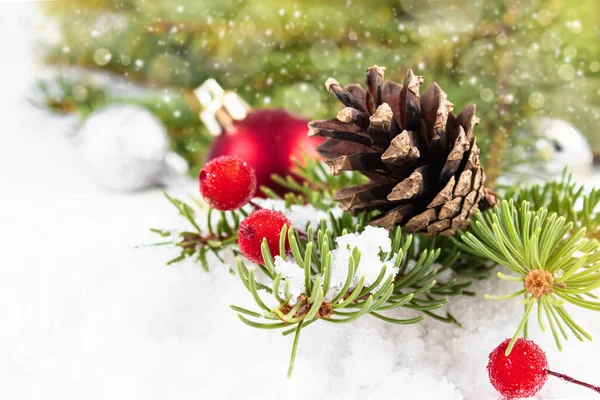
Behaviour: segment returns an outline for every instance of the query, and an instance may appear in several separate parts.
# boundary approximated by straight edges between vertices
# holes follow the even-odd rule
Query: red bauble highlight
[[[505,352],[511,339],[507,339],[498,346],[489,356],[489,362],[487,368],[491,383],[501,394],[509,398],[515,398],[530,397],[537,393],[544,385],[548,376],[548,362],[544,352],[539,346],[532,341],[522,338],[518,338],[509,356],[505,356]]]
[[[239,158],[228,156],[222,156],[214,159],[207,163],[201,171],[198,178],[199,184],[199,189],[202,196],[212,208],[223,211],[238,209],[247,204],[254,195],[256,190],[256,177],[254,171],[246,162]]]
[[[291,228],[291,223],[287,217],[280,212],[265,209],[261,209],[252,213],[245,219],[241,223],[238,230],[238,242],[241,253],[247,258],[253,262],[260,264],[264,264],[261,248],[263,239],[266,238],[271,255],[274,257],[278,255],[285,256],[280,254],[279,244],[280,234],[284,224]],[[286,239],[286,253],[289,252],[289,244]]]
[[[308,120],[281,109],[257,109],[249,112],[245,119],[237,122],[215,139],[207,156],[207,160],[211,160],[219,156],[226,155],[235,156],[244,160],[255,170],[258,187],[265,185],[281,195],[287,191],[274,183],[271,178],[272,173],[285,177],[290,174],[290,170],[293,165],[292,158],[299,160],[306,154],[317,157],[316,146],[323,141],[321,137],[308,137]],[[256,196],[261,196],[260,190]]]

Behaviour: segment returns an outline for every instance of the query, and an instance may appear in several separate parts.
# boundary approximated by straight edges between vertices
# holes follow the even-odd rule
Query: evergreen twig
[[[181,249],[180,254],[176,257],[167,262],[167,266],[178,262],[190,257],[195,256],[197,260],[208,273],[209,267],[206,253],[211,252],[220,260],[220,252],[231,245],[237,242],[237,232],[240,222],[247,214],[245,210],[240,210],[225,212],[221,212],[217,218],[213,218],[214,210],[210,208],[207,213],[207,229],[202,229],[196,221],[196,210],[188,204],[163,192],[165,196],[176,208],[181,216],[185,218],[193,229],[190,231],[184,231],[176,233],[166,230],[151,228],[150,231],[159,235],[164,238],[170,237],[172,241],[165,241],[153,244],[154,246],[171,244]]]
[[[572,176],[565,171],[561,180],[556,182],[552,182],[521,188],[517,187],[507,190],[506,198],[513,198],[518,205],[523,201],[529,201],[533,209],[545,208],[550,212],[554,212],[561,216],[565,217],[568,222],[573,222],[575,228],[586,227],[586,237],[600,239],[600,213],[598,209],[600,206],[600,190],[594,188],[586,192],[585,186],[576,184],[573,180]]]
[[[257,312],[231,305],[232,309],[237,312],[241,321],[254,328],[269,329],[282,329],[283,336],[296,332],[289,369],[291,374],[293,367],[300,329],[318,320],[333,323],[348,323],[368,314],[387,322],[401,325],[417,323],[430,316],[443,322],[458,323],[450,313],[443,317],[431,312],[444,306],[448,301],[449,296],[465,294],[469,283],[459,283],[455,280],[439,284],[435,279],[438,270],[432,267],[440,255],[440,250],[429,248],[418,250],[412,235],[404,235],[398,227],[391,234],[391,251],[380,255],[382,261],[394,262],[393,267],[399,268],[398,275],[386,277],[385,265],[376,281],[367,286],[364,277],[356,276],[362,253],[354,247],[348,263],[345,283],[337,295],[330,286],[332,270],[332,251],[336,248],[335,233],[322,221],[320,228],[314,236],[309,228],[308,238],[303,238],[293,229],[282,229],[281,242],[289,241],[292,253],[291,258],[305,274],[305,292],[296,298],[291,297],[288,280],[272,266],[276,263],[270,253],[267,243],[263,242],[264,269],[270,282],[262,292],[253,269],[248,268],[242,260],[238,257],[238,270],[244,286],[251,294],[261,311]],[[388,316],[384,312],[401,307],[418,311],[424,315],[406,319],[399,319]],[[273,297],[270,302],[263,300],[264,296]],[[340,234],[347,234],[349,230],[343,229]],[[268,308],[267,303],[277,305]]]
[[[523,200],[517,208],[513,201],[504,200],[490,212],[478,213],[472,222],[469,231],[461,236],[463,249],[483,259],[490,259],[512,271],[513,275],[498,274],[499,278],[510,281],[519,282],[523,285],[518,291],[502,296],[485,296],[491,300],[504,300],[524,295],[525,313],[507,349],[507,355],[511,351],[516,339],[526,328],[528,318],[536,303],[538,307],[538,323],[544,332],[543,315],[546,317],[558,348],[562,349],[559,333],[567,340],[566,327],[581,341],[585,339],[591,340],[591,336],[572,319],[563,306],[567,302],[573,305],[600,312],[600,302],[588,299],[592,295],[592,291],[600,287],[600,244],[594,239],[586,239],[586,227],[576,227],[576,213],[572,213],[568,216],[561,216],[544,208],[532,211],[532,203]],[[555,209],[570,203],[566,197],[550,206]],[[554,200],[559,200],[561,196],[551,196]],[[542,200],[535,200],[539,204]]]

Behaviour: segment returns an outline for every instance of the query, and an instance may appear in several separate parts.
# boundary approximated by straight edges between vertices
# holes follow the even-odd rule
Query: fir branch
[[[489,277],[491,271],[498,265],[490,260],[476,256],[468,252],[461,251],[460,247],[453,238],[443,237],[428,237],[424,236],[419,238],[424,244],[428,246],[440,248],[441,252],[441,259],[440,263],[446,268],[451,268],[459,277],[474,279],[485,279]]]
[[[563,306],[566,302],[591,310],[600,311],[600,302],[587,299],[583,296],[590,296],[592,291],[600,287],[600,244],[594,239],[586,239],[586,227],[577,228],[574,221],[568,221],[568,216],[561,216],[544,208],[531,212],[531,202],[522,201],[518,208],[513,201],[504,201],[490,212],[477,214],[470,226],[469,230],[461,236],[462,248],[480,258],[489,259],[508,268],[512,275],[498,274],[498,278],[522,283],[522,288],[504,296],[486,296],[491,300],[504,300],[524,295],[525,313],[507,349],[508,354],[520,334],[526,330],[529,315],[537,302],[538,309],[538,323],[544,332],[543,315],[545,315],[558,348],[562,349],[559,332],[567,339],[565,326],[580,340],[591,340],[591,336],[572,319]],[[555,209],[559,209],[569,202],[550,204]],[[544,202],[544,198],[540,197],[535,200],[538,204]],[[558,199],[558,196],[551,195],[549,199]],[[571,219],[576,218],[571,213]],[[566,190],[572,187],[567,185]]]
[[[150,231],[164,238],[170,237],[170,241],[155,243],[154,246],[171,244],[181,249],[178,256],[168,261],[167,265],[179,262],[189,257],[195,257],[205,270],[209,271],[207,256],[208,252],[213,253],[218,259],[222,260],[220,255],[221,251],[237,242],[237,232],[241,221],[248,213],[244,210],[240,210],[224,212],[217,212],[209,207],[207,214],[207,229],[202,229],[196,221],[196,210],[188,204],[163,192],[165,196],[174,207],[178,210],[180,215],[185,219],[193,229],[189,231],[174,232],[166,230],[151,228]],[[201,204],[196,200],[198,206]]]
[[[261,291],[254,270],[247,267],[242,259],[238,257],[238,271],[244,286],[249,291],[261,312],[252,311],[236,306],[230,306],[237,313],[241,321],[254,328],[271,329],[283,329],[284,336],[296,332],[289,369],[291,373],[298,343],[297,340],[300,330],[317,321],[333,323],[349,323],[367,314],[390,323],[401,324],[419,323],[428,315],[443,322],[458,323],[452,315],[440,316],[432,312],[444,306],[448,301],[449,296],[464,294],[470,283],[459,283],[455,280],[443,283],[436,282],[437,269],[432,267],[440,255],[440,250],[432,249],[419,250],[412,235],[404,235],[398,227],[391,234],[391,251],[379,253],[381,261],[386,263],[376,280],[367,285],[364,276],[357,276],[362,253],[357,248],[353,249],[348,261],[345,284],[335,289],[331,286],[332,266],[332,252],[337,248],[336,236],[323,220],[320,228],[315,235],[309,230],[306,236],[301,236],[292,228],[286,231],[286,226],[281,232],[280,243],[289,242],[291,250],[291,259],[304,275],[304,292],[295,298],[291,295],[289,278],[275,268],[276,261],[271,256],[267,243],[263,242],[264,265],[260,265],[270,283],[264,286],[269,290]],[[418,311],[424,315],[408,319],[398,319],[385,315],[386,312],[401,307]],[[391,267],[398,268],[398,274],[392,275],[387,273]],[[347,234],[347,230],[343,229],[339,235]],[[272,308],[266,304],[276,304]]]
[[[295,334],[289,370],[291,374],[301,330],[320,320],[332,323],[348,323],[368,314],[387,322],[401,325],[417,323],[428,317],[447,323],[460,324],[450,312],[443,315],[436,313],[455,295],[474,295],[466,289],[472,284],[454,279],[444,282],[436,281],[437,273],[450,268],[461,257],[457,247],[445,249],[444,256],[440,258],[441,250],[434,247],[434,242],[404,234],[399,227],[392,231],[390,251],[378,254],[384,266],[375,280],[366,284],[364,276],[358,276],[361,252],[355,247],[349,259],[344,284],[332,286],[332,251],[336,249],[338,236],[363,232],[371,214],[363,213],[356,217],[345,211],[338,216],[329,211],[329,218],[321,221],[316,233],[309,225],[303,233],[284,227],[280,236],[280,254],[285,254],[286,243],[290,245],[293,263],[303,272],[304,292],[298,296],[291,296],[290,281],[278,269],[265,241],[262,247],[264,263],[257,267],[262,273],[260,278],[238,258],[237,267],[240,278],[260,311],[256,311],[231,305],[241,321],[252,327],[266,329],[282,329],[282,335]],[[168,263],[174,263],[194,255],[208,272],[206,254],[211,251],[218,257],[221,251],[235,243],[240,220],[247,215],[245,211],[219,214],[216,224],[213,220],[215,210],[208,209],[208,228],[206,233],[197,222],[197,210],[188,204],[165,193],[166,197],[194,229],[190,232],[180,232],[172,243],[182,249],[180,255]],[[306,160],[302,167],[303,188],[312,187],[316,192],[300,191],[292,204],[311,204],[325,208],[333,193],[329,188],[339,189],[347,184],[355,184],[351,177],[347,180],[319,180],[317,161]],[[413,318],[401,319],[386,315],[388,311],[402,307],[422,314]],[[152,229],[162,237],[173,237],[172,232]]]
[[[76,112],[86,115],[95,109],[105,106],[111,103],[110,98],[105,88],[101,87],[89,80],[80,80],[68,79],[62,76],[59,76],[52,80],[40,80],[36,82],[37,96],[29,100],[31,104],[42,109],[47,109],[58,114],[68,114]]]
[[[523,188],[513,188],[507,191],[506,198],[513,198],[517,204],[525,200],[530,202],[533,209],[546,208],[549,212],[553,212],[565,217],[568,222],[572,222],[575,228],[586,227],[586,236],[590,238],[600,239],[600,190],[594,188],[587,193],[583,185],[579,185],[573,182],[572,176],[565,171],[561,180],[556,182],[550,182]]]

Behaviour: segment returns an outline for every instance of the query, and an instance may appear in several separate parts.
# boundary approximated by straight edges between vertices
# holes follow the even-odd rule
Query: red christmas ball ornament
[[[228,156],[222,156],[214,159],[207,163],[201,171],[198,178],[199,184],[199,189],[202,196],[212,208],[223,211],[238,209],[248,203],[256,192],[256,178],[254,170],[244,161],[240,158]]]
[[[215,139],[209,151],[207,158],[209,160],[222,155],[233,155],[244,160],[255,169],[258,187],[265,185],[278,192],[284,190],[272,181],[271,174],[276,174],[284,177],[290,174],[294,158],[300,161],[305,153],[316,156],[315,148],[319,141],[308,136],[307,120],[280,109],[260,109],[249,112],[246,118],[236,123]]]
[[[280,234],[284,224],[291,228],[291,222],[283,213],[271,210],[261,209],[254,212],[241,222],[238,231],[238,244],[241,252],[245,257],[254,262],[260,264],[264,264],[261,248],[264,239],[266,238],[271,255],[274,257],[278,255],[285,256],[280,254]],[[289,251],[289,244],[286,240],[286,255]]]
[[[510,353],[507,357],[505,353],[511,339],[507,339],[498,346],[489,356],[489,362],[487,368],[491,383],[501,394],[509,398],[519,398],[532,396],[540,390],[546,382],[548,375],[548,362],[544,351],[534,342],[520,337],[515,343]]]
[[[204,124],[215,137],[214,141],[207,155],[207,160],[226,155],[238,157],[244,160],[255,170],[258,188],[263,185],[282,195],[286,190],[273,182],[271,176],[275,174],[285,177],[290,174],[294,158],[300,161],[305,154],[317,157],[316,146],[323,141],[321,137],[308,137],[308,120],[302,117],[281,109],[262,109],[252,110],[236,93],[224,91],[214,80],[207,80],[195,93],[204,108],[200,115]],[[263,195],[258,191],[257,196]]]

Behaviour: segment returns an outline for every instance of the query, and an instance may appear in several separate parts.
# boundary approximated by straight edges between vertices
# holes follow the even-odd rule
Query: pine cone
[[[450,236],[467,226],[470,218],[480,207],[492,207],[497,201],[495,194],[484,187],[485,177],[472,128],[480,121],[475,115],[475,105],[466,106],[456,117],[452,112],[453,104],[447,100],[447,94],[435,83],[431,83],[423,95],[419,95],[419,87],[425,78],[415,75],[410,68],[406,74],[403,86],[395,82],[384,80],[384,68],[375,65],[366,70],[366,92],[356,83],[342,88],[335,79],[329,78],[326,83],[327,88],[344,106],[335,119],[310,122],[311,134],[330,138],[317,148],[334,175],[343,171],[360,171],[371,180],[366,184],[343,189],[336,194],[335,199],[341,203],[342,208],[356,212],[367,210],[378,210],[382,212],[370,223],[390,229],[399,224],[408,232]]]

